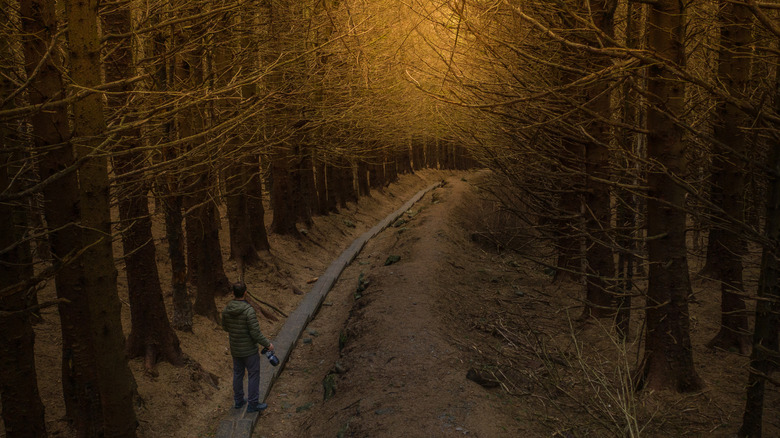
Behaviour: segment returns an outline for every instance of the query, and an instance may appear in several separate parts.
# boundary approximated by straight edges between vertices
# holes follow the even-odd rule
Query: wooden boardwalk
[[[389,215],[368,231],[359,236],[327,269],[318,279],[299,305],[289,316],[278,334],[272,341],[274,345],[276,354],[280,361],[279,366],[273,367],[261,356],[260,379],[260,401],[264,401],[267,397],[276,378],[283,370],[287,360],[301,334],[308,323],[316,314],[325,298],[343,271],[356,257],[368,241],[390,225],[408,210],[428,192],[440,186],[440,182],[423,189],[416,194],[400,208]],[[246,405],[241,409],[231,409],[227,418],[223,419],[218,426],[215,438],[250,438],[258,417],[258,413],[246,413]]]

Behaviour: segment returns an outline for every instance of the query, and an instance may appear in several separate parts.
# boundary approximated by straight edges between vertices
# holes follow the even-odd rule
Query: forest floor
[[[317,218],[301,239],[270,235],[272,250],[261,265],[247,269],[246,281],[251,292],[289,314],[303,297],[294,290],[304,290],[350,242],[431,182],[446,179],[446,184],[425,196],[397,223],[372,239],[344,273],[302,336],[267,400],[269,407],[260,417],[254,437],[422,437],[445,436],[511,437],[649,436],[732,437],[741,423],[748,359],[733,353],[708,350],[704,345],[718,331],[719,288],[710,282],[694,281],[694,300],[691,304],[691,330],[697,369],[706,386],[701,392],[681,395],[664,392],[641,392],[637,398],[625,397],[641,345],[642,313],[636,311],[628,344],[616,342],[607,321],[580,320],[582,285],[569,281],[552,281],[551,271],[529,260],[549,251],[534,240],[528,239],[477,189],[489,181],[489,173],[420,171],[336,214]],[[131,360],[141,401],[138,411],[140,437],[209,437],[231,406],[231,363],[224,332],[212,322],[196,316],[194,333],[178,333],[184,352],[204,369],[158,364],[156,376],[145,373],[142,359]],[[39,383],[51,436],[70,437],[61,400],[59,327],[55,308],[44,311],[45,322],[36,326],[36,348]],[[780,393],[769,385],[765,411],[765,436],[780,436]],[[163,285],[169,290],[169,266],[161,222],[156,222],[157,253]],[[121,264],[119,282],[126,333],[130,329],[125,282]],[[226,273],[233,282],[237,276],[235,264],[227,259],[227,225],[222,230]],[[284,321],[261,318],[261,329],[272,338]],[[512,241],[512,252],[492,244],[494,233]],[[757,255],[752,253],[747,278],[755,277]],[[52,296],[52,285],[41,293],[42,302]],[[399,261],[386,266],[388,256],[400,256]],[[221,309],[230,298],[222,297],[216,304]],[[691,257],[692,272],[701,260]]]

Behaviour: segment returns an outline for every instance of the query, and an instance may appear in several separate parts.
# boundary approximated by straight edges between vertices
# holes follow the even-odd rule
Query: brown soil
[[[454,213],[471,187],[458,178],[449,178],[446,185],[423,198],[405,216],[406,223],[389,228],[369,242],[355,262],[345,271],[322,309],[299,341],[284,372],[276,383],[268,400],[271,407],[259,420],[257,436],[274,437],[308,436],[317,437],[354,436],[362,437],[397,436],[515,436],[528,429],[516,417],[516,402],[498,390],[486,390],[465,377],[472,365],[472,336],[458,315],[461,311],[454,301],[461,295],[488,284],[491,273],[485,272],[486,263],[473,270],[474,247],[467,241]],[[324,402],[327,380],[334,382],[335,394]],[[365,291],[356,291],[362,275],[367,285]],[[397,263],[385,266],[389,256],[401,256]]]
[[[547,249],[525,237],[489,202],[475,188],[490,179],[486,172],[452,173],[425,171],[403,177],[400,182],[338,214],[316,219],[307,236],[298,240],[271,235],[272,253],[261,266],[248,269],[246,283],[262,299],[289,313],[301,299],[290,286],[308,290],[309,284],[354,239],[429,183],[446,177],[447,185],[425,196],[398,225],[389,228],[370,241],[355,261],[349,266],[302,337],[267,400],[270,406],[260,417],[255,437],[373,437],[420,436],[534,437],[627,436],[630,424],[642,429],[641,436],[733,437],[741,421],[748,359],[732,353],[708,351],[703,345],[717,332],[719,301],[717,285],[696,282],[691,325],[697,368],[707,387],[702,392],[684,395],[644,391],[633,404],[621,397],[623,385],[629,385],[641,337],[641,312],[636,312],[630,341],[619,355],[607,322],[573,320],[580,312],[581,285],[571,282],[553,283],[548,271],[523,256],[537,257]],[[184,352],[220,379],[216,388],[196,370],[159,364],[157,378],[144,373],[141,359],[131,360],[143,404],[138,410],[141,437],[210,437],[231,406],[230,363],[225,334],[213,323],[198,317],[193,334],[179,333]],[[52,436],[71,437],[63,421],[59,377],[59,330],[55,309],[45,311],[46,322],[36,327],[39,382]],[[780,436],[780,393],[769,385],[765,411],[765,436]],[[167,249],[158,223],[158,254],[164,286],[168,284]],[[498,231],[514,240],[512,253],[491,244],[490,233]],[[273,337],[284,321],[260,320],[265,333]],[[234,262],[225,263],[231,281],[237,277]],[[397,264],[384,265],[389,255],[401,256]],[[120,294],[126,294],[126,284],[120,270]],[[365,290],[356,295],[362,273]],[[218,300],[218,309],[225,305],[226,298]],[[228,243],[225,225],[222,243]]]
[[[344,274],[296,347],[285,370],[276,383],[268,400],[270,406],[260,419],[255,437],[386,437],[409,436],[544,437],[619,436],[678,437],[733,437],[741,422],[748,359],[735,354],[708,350],[703,346],[717,332],[719,305],[718,286],[700,282],[695,285],[697,301],[692,304],[692,331],[697,368],[707,387],[699,393],[682,395],[663,392],[644,392],[631,403],[622,397],[631,380],[642,333],[642,313],[637,311],[628,344],[618,344],[607,322],[574,320],[580,313],[581,285],[571,282],[553,283],[551,273],[524,256],[538,258],[547,250],[531,239],[524,238],[491,202],[485,201],[475,186],[486,183],[489,175],[482,173],[447,179],[447,185],[427,196],[412,209],[414,217],[400,227],[389,228],[372,240]],[[780,395],[771,388],[766,395],[765,436],[780,436]],[[514,240],[514,252],[500,251],[491,238],[497,232],[501,241]],[[361,275],[369,285],[355,298]],[[400,255],[400,262],[385,267],[389,255]]]
[[[203,372],[191,366],[178,368],[162,362],[156,367],[157,376],[146,374],[142,358],[130,360],[130,366],[136,378],[140,398],[137,413],[140,421],[138,433],[139,437],[194,437],[209,436],[232,403],[231,386],[231,360],[227,349],[226,334],[217,325],[203,317],[195,316],[193,333],[177,332],[183,352],[203,367]],[[302,296],[294,292],[292,286],[307,292],[310,286],[307,282],[324,271],[333,259],[357,237],[400,206],[422,188],[453,173],[425,170],[412,175],[402,175],[399,182],[360,200],[335,214],[314,218],[314,223],[301,239],[270,235],[271,253],[263,256],[263,264],[247,268],[245,281],[255,295],[288,314],[296,307]],[[46,410],[47,429],[52,437],[73,437],[63,418],[65,413],[62,399],[60,374],[61,364],[61,338],[56,306],[43,310],[44,323],[36,325],[36,360],[39,388]],[[154,215],[153,231],[156,239],[158,267],[171,315],[170,268],[162,218],[160,213]],[[119,273],[118,286],[122,308],[125,334],[129,332],[130,317],[127,299],[127,285],[121,258],[121,243],[115,240],[114,245]],[[223,210],[221,237],[226,274],[232,282],[238,279],[236,264],[228,260],[229,254],[227,221]],[[266,335],[274,336],[285,320],[277,314],[278,320],[261,319],[261,327]],[[54,282],[50,282],[38,295],[42,303],[54,299]],[[221,310],[229,300],[228,296],[217,299],[217,308]],[[211,384],[208,373],[218,376],[217,387]],[[0,420],[0,437],[6,436]],[[270,214],[266,219],[267,225],[271,219]]]

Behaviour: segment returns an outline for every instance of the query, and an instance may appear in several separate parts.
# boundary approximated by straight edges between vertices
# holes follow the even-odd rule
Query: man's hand
[[[274,346],[271,342],[267,348],[269,351],[274,351]]]

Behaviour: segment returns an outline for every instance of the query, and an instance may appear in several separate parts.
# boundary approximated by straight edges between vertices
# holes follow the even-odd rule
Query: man
[[[233,385],[235,408],[240,409],[244,404],[243,377],[246,369],[248,376],[248,401],[247,412],[258,412],[267,408],[267,404],[259,402],[259,363],[258,344],[267,347],[270,351],[274,351],[274,346],[261,332],[254,309],[246,300],[247,287],[243,282],[232,284],[234,299],[228,303],[222,313],[222,328],[229,333],[229,341],[231,353],[233,360]]]

